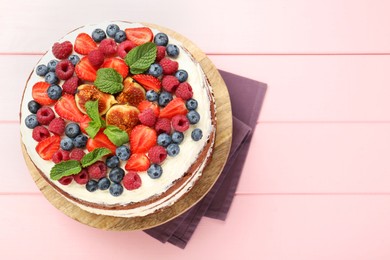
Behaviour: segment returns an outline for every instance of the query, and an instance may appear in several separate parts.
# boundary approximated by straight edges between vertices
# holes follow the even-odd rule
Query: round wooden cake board
[[[191,53],[200,64],[209,80],[214,93],[217,109],[217,126],[215,146],[212,159],[204,171],[201,178],[197,182],[195,186],[179,200],[171,206],[152,214],[142,217],[131,217],[129,218],[98,215],[88,212],[71,203],[56,191],[40,174],[28,155],[22,143],[22,152],[29,170],[37,186],[48,200],[58,209],[70,217],[82,223],[99,229],[125,231],[128,230],[139,230],[148,229],[162,224],[172,219],[177,217],[189,209],[204,197],[213,186],[222,171],[227,159],[230,149],[232,137],[232,117],[230,100],[227,88],[221,76],[216,68],[203,52],[189,40],[183,36],[169,29],[152,24],[142,23],[148,26],[159,30],[181,41],[186,49]]]

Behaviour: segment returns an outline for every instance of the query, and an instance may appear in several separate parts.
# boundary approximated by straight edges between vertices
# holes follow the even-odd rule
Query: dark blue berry
[[[188,110],[195,110],[198,106],[198,102],[194,99],[190,99],[186,101],[186,106]]]
[[[66,136],[71,137],[69,138],[73,138],[80,134],[80,126],[78,124],[74,123],[69,123],[65,128],[65,132]]]
[[[80,58],[78,55],[72,54],[74,55],[70,55],[68,58],[69,62],[70,60],[71,62],[75,67],[78,62],[79,64]]]
[[[34,100],[32,100],[28,102],[28,109],[31,113],[36,114],[38,110],[41,106],[41,105]]]
[[[93,192],[97,190],[98,188],[98,182],[94,180],[89,180],[86,185],[86,189],[90,192]]]
[[[55,84],[56,85],[52,85],[47,89],[47,93],[50,99],[57,100],[61,97],[62,93],[62,88],[59,86]]]
[[[120,183],[122,180],[125,174],[125,173],[123,169],[119,167],[116,167],[112,169],[109,174],[109,178],[112,182],[116,183]]]
[[[173,157],[179,154],[180,150],[180,149],[179,145],[175,143],[170,143],[172,144],[168,145],[167,150],[168,155],[172,157]]]
[[[182,132],[174,131],[172,134],[171,139],[172,137],[172,142],[177,143],[175,144],[180,144],[184,139],[184,134]]]
[[[100,190],[106,190],[110,187],[111,183],[109,179],[105,177],[104,177],[100,179],[99,180],[97,185]]]
[[[172,142],[172,140],[171,136],[165,133],[160,133],[162,134],[158,135],[157,139],[157,143],[161,146],[166,147]]]
[[[168,92],[163,91],[159,96],[158,104],[163,107],[165,107],[173,98],[172,94]]]
[[[178,70],[175,74],[176,79],[177,78],[179,82],[184,82],[188,79],[188,75],[187,71],[186,71],[182,69]]]
[[[154,102],[152,101],[157,101],[159,97],[158,93],[153,90],[148,90],[146,93],[146,99],[149,101]]]
[[[43,64],[41,64],[37,66],[36,70],[36,74],[39,76],[44,76],[49,72],[49,68],[45,65]]]
[[[126,40],[127,38],[126,33],[122,30],[120,30],[116,32],[114,38],[115,42],[120,43]]]
[[[157,77],[161,76],[163,72],[163,70],[160,64],[156,63],[153,64],[149,67],[148,74],[153,75],[151,76]]]
[[[28,115],[25,119],[25,124],[28,128],[32,129],[39,125],[39,123],[37,119],[37,116],[35,114],[32,114]]]
[[[55,72],[49,71],[51,72],[48,72],[45,76],[45,81],[50,84],[56,84],[60,81],[59,80],[56,75]]]
[[[197,124],[199,122],[200,118],[200,116],[198,112],[194,110],[192,110],[187,113],[187,117],[191,125],[192,124]]]
[[[78,134],[80,135],[77,135],[73,141],[74,146],[77,148],[84,148],[86,146],[88,139],[88,137],[82,134]]]
[[[202,139],[203,135],[202,130],[198,128],[197,128],[193,130],[191,134],[192,139],[195,141],[200,141],[198,140]]]
[[[107,167],[112,168],[118,167],[119,163],[120,162],[118,157],[115,155],[113,156],[111,156],[106,159],[106,163]]]
[[[157,33],[154,38],[154,43],[158,46],[165,46],[167,45],[169,40],[167,35],[164,33],[160,33],[162,32],[158,33]]]
[[[148,174],[150,178],[155,179],[159,178],[162,175],[163,171],[161,166],[157,164],[152,164],[147,171]]]
[[[72,139],[68,137],[65,137],[61,140],[60,145],[61,149],[68,151],[70,151],[74,146],[73,141]]]
[[[128,159],[129,159],[130,155],[130,150],[127,146],[123,145],[116,148],[116,155],[120,160],[124,161]]]
[[[92,32],[92,38],[95,42],[99,43],[104,39],[106,38],[106,34],[103,29],[98,28],[96,29]]]
[[[107,26],[106,31],[107,35],[112,38],[114,38],[116,33],[116,32],[120,30],[119,26],[115,24],[111,24]]]
[[[180,52],[178,47],[177,46],[172,44],[168,44],[166,48],[167,55],[170,57],[175,58],[179,55],[179,51]]]
[[[109,190],[111,195],[115,196],[116,197],[120,196],[123,192],[123,187],[122,185],[117,183],[113,183],[110,187]]]
[[[47,65],[47,66],[49,70],[49,71],[54,72],[57,65],[59,61],[57,60],[53,60],[55,59],[51,60],[50,60]]]

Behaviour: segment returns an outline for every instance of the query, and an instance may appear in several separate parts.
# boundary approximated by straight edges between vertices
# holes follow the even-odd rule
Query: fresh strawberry
[[[137,153],[131,155],[125,166],[125,169],[128,171],[145,171],[150,167],[150,163],[149,159],[145,154],[141,153]]]
[[[147,109],[151,108],[153,111],[156,117],[158,117],[160,113],[160,107],[155,103],[151,102],[147,100],[143,100],[145,101],[140,102],[137,107],[140,112],[142,112]]]
[[[129,28],[125,29],[125,31],[127,39],[131,41],[137,45],[140,45],[149,42],[151,42],[153,38],[153,33],[150,28],[144,27],[140,27],[136,28]]]
[[[161,81],[157,78],[151,75],[143,74],[136,74],[138,75],[134,75],[133,78],[135,80],[139,83],[147,90],[153,90],[157,92],[159,92],[161,88]]]
[[[87,116],[82,113],[78,108],[76,104],[74,96],[70,94],[65,93],[57,102],[54,107],[54,109],[58,115],[64,119],[79,123],[84,122],[85,122]]]
[[[50,105],[55,103],[56,101],[57,100],[50,99],[47,93],[47,90],[50,86],[50,84],[46,82],[36,82],[32,88],[32,96],[35,101],[41,105]]]
[[[113,154],[115,154],[116,148],[115,144],[113,144],[103,132],[104,131],[99,131],[93,139],[91,138],[88,139],[86,147],[89,152],[93,151],[94,149],[102,147],[107,148],[112,151]]]
[[[169,102],[167,106],[163,108],[160,112],[160,117],[163,118],[168,118],[170,119],[176,115],[186,115],[188,111],[187,110],[185,103],[183,100],[183,99],[175,97],[171,102]]]
[[[48,160],[52,159],[53,155],[59,150],[60,146],[61,137],[56,135],[49,137],[44,139],[38,143],[35,149],[36,149],[36,151],[42,159],[47,160]]]
[[[91,82],[95,81],[97,72],[95,68],[90,62],[87,56],[85,57],[83,57],[77,65],[76,64],[75,71],[76,75],[81,79],[87,81],[91,81]]]
[[[151,128],[144,125],[138,125],[132,129],[130,136],[130,145],[132,153],[143,153],[147,152],[150,148],[156,145],[157,139],[157,135],[155,130]]]
[[[122,59],[114,57],[115,58],[106,58],[101,67],[104,68],[111,68],[115,69],[118,73],[122,75],[122,76],[124,80],[127,76],[129,72],[129,69],[126,63]]]
[[[78,54],[86,55],[91,51],[96,49],[97,48],[97,44],[96,43],[91,37],[91,36],[85,33],[81,33],[76,37],[74,47],[75,52],[80,53]]]

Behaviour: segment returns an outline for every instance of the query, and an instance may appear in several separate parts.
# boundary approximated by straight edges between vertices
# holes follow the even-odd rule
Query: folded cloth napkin
[[[169,242],[181,248],[185,247],[193,234],[202,217],[206,216],[222,220],[226,219],[227,214],[233,200],[234,196],[250,144],[252,133],[256,125],[267,87],[266,84],[223,71],[219,71],[229,89],[233,116],[233,133],[232,144],[228,160],[220,176],[214,186],[204,198],[185,213],[170,221],[157,227],[151,229],[145,230],[146,233],[164,243]]]

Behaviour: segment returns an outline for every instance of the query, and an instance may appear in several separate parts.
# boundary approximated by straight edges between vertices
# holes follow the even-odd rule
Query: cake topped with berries
[[[178,40],[167,34],[139,23],[119,22],[109,22],[92,25],[87,25],[73,31],[52,45],[50,50],[44,55],[35,67],[26,85],[21,106],[21,136],[28,155],[44,179],[57,191],[69,201],[89,212],[102,215],[130,217],[145,216],[170,206],[180,199],[196,184],[212,155],[216,129],[216,108],[211,86],[200,65]]]

